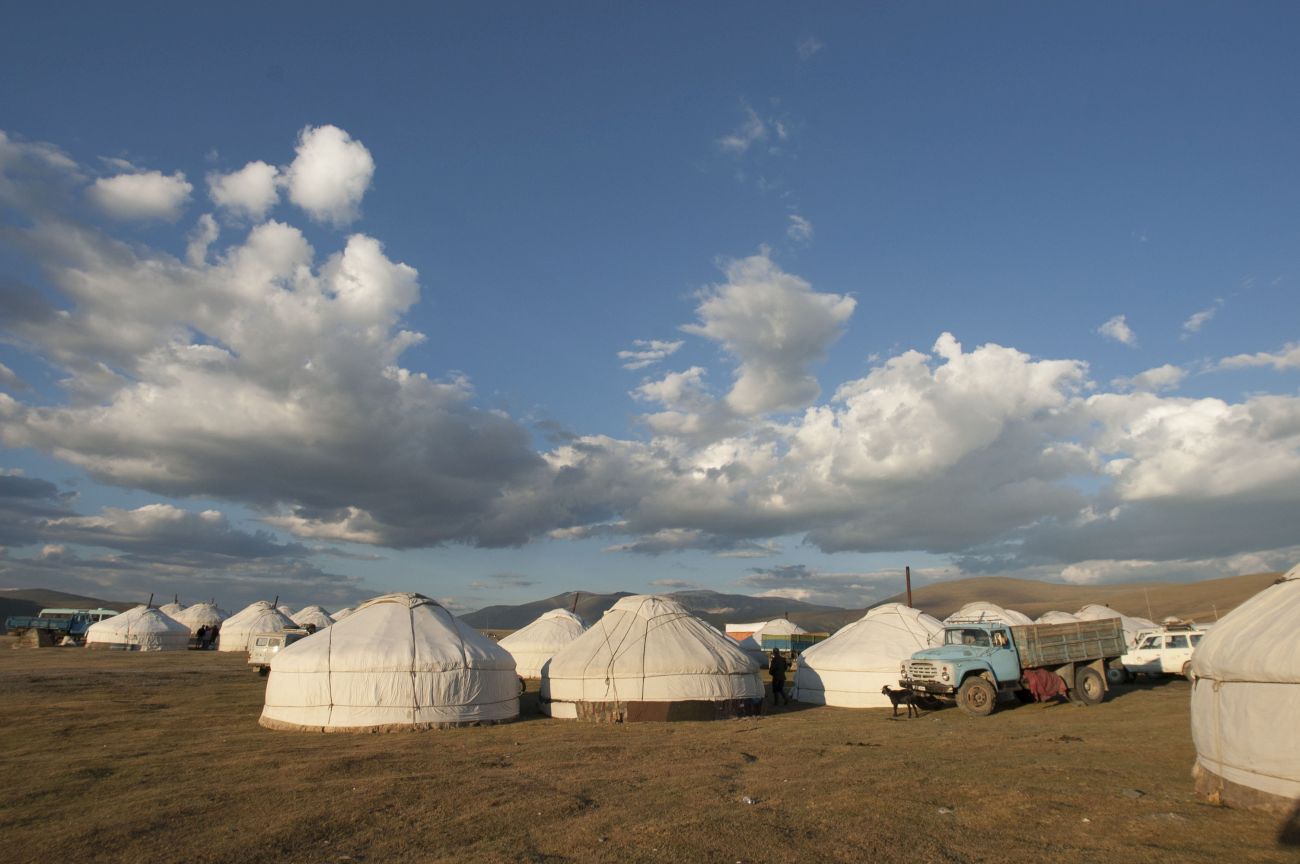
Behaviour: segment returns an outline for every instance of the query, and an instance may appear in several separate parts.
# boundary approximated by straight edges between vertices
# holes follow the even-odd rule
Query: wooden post
[[[910,609],[913,607],[913,599],[911,581],[910,566],[905,566],[905,577],[906,583],[907,603]]]

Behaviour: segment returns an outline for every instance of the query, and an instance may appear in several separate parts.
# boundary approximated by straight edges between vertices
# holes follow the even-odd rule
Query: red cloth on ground
[[[1032,694],[1036,702],[1041,702],[1060,696],[1066,696],[1068,691],[1065,683],[1060,675],[1046,669],[1036,668],[1025,670],[1022,680],[1026,687]]]

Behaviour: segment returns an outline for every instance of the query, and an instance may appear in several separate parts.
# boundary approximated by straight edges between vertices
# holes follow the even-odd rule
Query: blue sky
[[[1295,9],[1285,4],[1062,8],[1029,4],[797,8],[765,4],[446,8],[414,14],[394,5],[344,19],[309,6],[263,5],[196,11],[148,7],[21,10],[0,41],[0,291],[1,585],[44,584],[123,596],[155,591],[239,604],[268,593],[336,607],[382,589],[418,590],[467,609],[571,590],[666,590],[690,585],[855,606],[892,592],[905,562],[929,579],[993,573],[1082,582],[1206,577],[1294,564],[1300,500],[1300,322]]]

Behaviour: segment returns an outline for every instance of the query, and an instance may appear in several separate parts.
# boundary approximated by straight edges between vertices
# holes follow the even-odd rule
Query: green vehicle
[[[1108,689],[1106,669],[1125,653],[1126,643],[1119,618],[1058,624],[1016,625],[988,621],[952,622],[945,628],[942,646],[919,651],[902,664],[900,684],[906,689],[956,703],[967,714],[985,717],[995,709],[999,696],[1015,696],[1027,701],[1030,697],[1026,675],[1040,669],[1058,677],[1070,699],[1086,705],[1101,703]]]

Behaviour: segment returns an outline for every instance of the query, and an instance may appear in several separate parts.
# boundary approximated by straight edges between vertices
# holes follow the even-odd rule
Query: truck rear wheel
[[[1078,670],[1075,677],[1074,697],[1079,702],[1086,705],[1096,705],[1103,701],[1105,694],[1105,684],[1101,674],[1091,667],[1085,667]]]
[[[987,716],[992,713],[996,705],[996,691],[992,684],[985,679],[977,676],[971,676],[964,681],[959,688],[956,701],[959,707],[966,713],[973,716]]]

